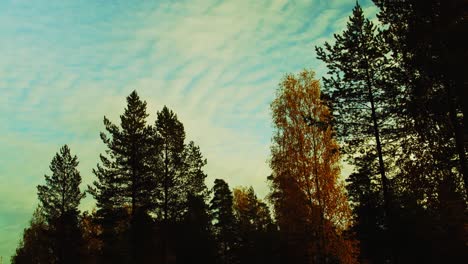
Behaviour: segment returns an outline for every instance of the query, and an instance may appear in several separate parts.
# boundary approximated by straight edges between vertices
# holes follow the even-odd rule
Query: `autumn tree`
[[[280,228],[286,232],[291,231],[291,239],[295,239],[293,227],[300,228],[302,232],[310,234],[305,243],[306,247],[301,255],[309,255],[309,259],[301,261],[324,263],[329,259],[335,259],[343,263],[356,263],[356,255],[357,251],[354,239],[346,239],[345,232],[351,224],[351,213],[345,192],[343,183],[340,179],[340,158],[338,145],[334,137],[334,131],[331,125],[331,112],[321,98],[319,81],[314,78],[314,73],[310,71],[303,71],[298,76],[288,75],[284,78],[277,91],[276,97],[271,106],[275,129],[270,163],[273,173],[270,179],[272,188],[270,196],[275,206],[275,211]]]
[[[79,251],[81,244],[81,236],[78,224],[79,211],[78,206],[81,200],[86,195],[80,191],[81,176],[77,169],[78,163],[77,156],[72,156],[68,146],[64,145],[52,160],[50,167],[52,174],[51,176],[45,175],[46,185],[38,185],[38,198],[46,220],[49,226],[49,231],[48,235],[53,243],[53,253],[56,258],[57,263],[74,263],[79,262]]]
[[[223,179],[215,179],[212,190],[213,196],[211,200],[210,207],[214,222],[214,232],[219,248],[220,263],[234,263],[234,258],[233,252],[236,242],[236,221],[233,210],[233,196],[228,184]]]

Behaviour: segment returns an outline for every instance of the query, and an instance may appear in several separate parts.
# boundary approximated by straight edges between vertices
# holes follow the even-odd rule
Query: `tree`
[[[103,247],[103,242],[99,238],[100,233],[102,232],[102,228],[97,222],[96,210],[93,210],[90,214],[86,211],[82,214],[80,223],[80,227],[82,232],[84,243],[83,252],[84,258],[82,259],[82,263],[87,263],[91,264],[94,263],[98,263],[99,259],[100,252]]]
[[[398,172],[395,176],[393,182],[396,215],[399,216],[395,225],[398,229],[398,240],[404,240],[409,242],[417,241],[418,245],[426,244],[427,246],[414,247],[408,253],[405,249],[406,244],[394,242],[399,249],[401,257],[409,259],[416,256],[425,256],[429,261],[440,262],[450,262],[450,257],[459,256],[456,250],[449,252],[447,248],[460,250],[460,246],[464,244],[463,239],[455,238],[446,227],[452,225],[446,216],[450,214],[459,219],[466,219],[467,167],[466,154],[467,116],[465,94],[467,81],[463,69],[467,58],[466,43],[462,36],[467,34],[466,1],[453,0],[445,1],[436,0],[432,1],[408,0],[398,1],[376,0],[374,2],[380,9],[378,17],[383,26],[383,34],[391,52],[391,58],[395,65],[392,70],[393,82],[400,87],[403,100],[399,107],[403,109],[399,112],[398,123],[403,124],[404,134],[399,139],[401,150],[397,160]],[[450,204],[465,204],[457,210],[448,211],[447,196],[453,199]],[[448,183],[454,184],[454,188],[447,188]],[[434,246],[434,241],[438,241],[441,246]],[[428,246],[432,247],[432,251],[427,251]],[[460,234],[463,228],[458,228]]]
[[[215,240],[213,236],[212,220],[209,211],[208,205],[206,204],[203,196],[189,195],[187,199],[187,210],[184,214],[179,230],[178,235],[177,263],[206,263],[208,264],[215,263],[216,257],[216,253]]]
[[[55,257],[52,252],[53,248],[48,238],[48,231],[49,227],[46,220],[42,207],[37,207],[30,222],[30,227],[24,230],[23,237],[18,247],[14,256],[12,256],[11,261],[14,264],[28,264],[51,263],[57,263]]]
[[[233,210],[233,196],[227,183],[221,179],[215,179],[212,190],[213,196],[210,207],[214,222],[215,220],[214,226],[215,236],[220,247],[219,252],[221,263],[234,263],[234,258],[233,251],[235,246],[236,230],[236,221]]]
[[[107,147],[106,156],[100,155],[102,165],[98,164],[93,172],[99,180],[94,181],[93,186],[89,186],[89,191],[97,201],[98,214],[103,228],[103,239],[107,240],[106,245],[113,244],[109,240],[116,240],[119,232],[121,236],[130,229],[130,254],[132,259],[136,258],[135,234],[131,233],[136,229],[129,226],[133,221],[134,216],[141,213],[145,214],[154,207],[155,181],[151,173],[149,165],[149,158],[152,148],[151,129],[146,123],[146,103],[140,99],[135,90],[127,98],[127,105],[124,114],[120,116],[120,128],[104,117],[104,124],[109,136],[104,133],[100,134],[102,140]],[[121,252],[113,252],[117,247],[106,247],[104,251],[110,250],[108,256],[118,256],[125,253]],[[117,226],[125,225],[129,227],[121,229],[118,233]],[[122,262],[125,256],[117,257]]]
[[[340,173],[338,144],[334,138],[334,131],[331,125],[331,112],[325,103],[321,100],[319,82],[314,77],[314,72],[304,71],[297,76],[287,74],[277,91],[277,95],[271,106],[275,129],[270,163],[273,173],[270,179],[272,186],[271,194],[281,231],[289,231],[288,225],[299,228],[307,233],[313,234],[305,241],[306,247],[301,255],[310,255],[308,261],[314,260],[320,263],[324,263],[329,259],[338,259],[343,263],[355,263],[357,250],[353,240],[346,239],[344,233],[351,224],[351,214],[343,184],[339,179]],[[291,239],[297,236],[296,230],[291,230]]]
[[[458,169],[463,178],[465,193],[468,193],[468,176],[466,154],[468,148],[467,143],[468,128],[467,124],[468,108],[465,98],[465,93],[468,81],[463,69],[468,56],[466,49],[467,42],[461,37],[468,33],[467,4],[465,0],[453,0],[445,1],[435,0],[431,1],[409,0],[398,1],[374,0],[374,2],[380,9],[378,16],[379,20],[386,26],[386,39],[392,50],[392,57],[397,61],[400,68],[399,82],[407,88],[409,97],[408,112],[413,118],[421,134],[432,133],[426,136],[431,139],[434,134],[445,134],[445,142],[452,141],[451,151],[458,156]],[[436,129],[441,126],[447,128],[442,130]]]
[[[65,144],[52,160],[50,167],[52,174],[51,176],[45,175],[46,185],[38,185],[38,198],[43,209],[44,215],[50,228],[49,236],[53,242],[54,255],[57,257],[57,263],[74,263],[79,261],[79,251],[81,244],[81,234],[78,225],[78,217],[79,213],[78,206],[85,193],[80,191],[79,186],[81,182],[81,176],[77,169],[78,163],[77,157],[71,155],[69,147]]]
[[[233,190],[233,206],[237,224],[237,244],[235,248],[236,254],[240,263],[276,263],[275,244],[272,238],[274,229],[273,224],[268,206],[262,200],[258,199],[252,187],[238,187]]]
[[[167,220],[180,220],[187,209],[187,199],[188,195],[206,195],[206,186],[204,182],[206,175],[203,171],[206,161],[203,157],[198,146],[191,142],[187,145],[185,143],[185,133],[183,124],[178,120],[177,115],[166,107],[164,107],[161,112],[158,112],[153,135],[153,139],[157,146],[154,150],[153,154],[154,162],[152,167],[154,176],[157,184],[156,195],[156,200],[158,204],[157,212],[160,218]]]
[[[162,220],[162,252],[163,263],[168,262],[169,249],[173,246],[168,245],[170,228],[177,222],[182,220],[184,215],[188,209],[188,196],[199,196],[205,199],[207,195],[207,189],[204,181],[207,175],[202,171],[207,162],[203,157],[199,148],[192,141],[185,145],[185,132],[183,124],[179,121],[175,113],[164,106],[160,112],[157,112],[157,117],[153,131],[152,139],[155,144],[151,154],[152,164],[152,173],[156,184],[155,195],[155,201],[157,205],[155,212],[159,220]]]
[[[79,186],[81,183],[81,176],[77,169],[78,163],[77,157],[71,155],[69,147],[65,145],[60,149],[60,153],[56,154],[51,163],[50,168],[53,174],[51,176],[45,175],[46,185],[38,185],[38,198],[42,206],[45,217],[49,222],[62,217],[69,213],[78,213],[78,206],[85,193],[80,191]]]
[[[360,153],[368,152],[371,147],[377,152],[379,173],[380,173],[384,202],[385,213],[388,217],[390,213],[390,196],[388,188],[388,169],[390,165],[387,155],[387,165],[384,161],[385,149],[391,147],[390,143],[382,142],[393,129],[395,125],[392,121],[393,113],[392,108],[399,106],[396,87],[390,82],[388,77],[391,67],[387,58],[388,47],[385,43],[381,34],[377,34],[376,28],[371,21],[365,19],[360,5],[356,3],[346,29],[341,35],[335,34],[335,42],[332,47],[328,42],[324,43],[325,48],[316,47],[318,58],[326,63],[331,77],[323,78],[326,91],[333,101],[334,113],[337,123],[338,132],[346,147],[352,151],[344,149],[346,154],[352,153],[351,158]]]
[[[381,228],[385,225],[385,219],[383,201],[380,183],[377,176],[378,169],[375,163],[376,159],[375,153],[370,153],[355,159],[355,163],[358,169],[349,175],[346,180],[349,199],[352,205],[353,211],[354,223],[352,229],[356,234],[359,240],[360,252],[360,263],[381,263],[385,262],[386,256],[385,247],[381,246],[388,242],[385,239],[385,229]]]

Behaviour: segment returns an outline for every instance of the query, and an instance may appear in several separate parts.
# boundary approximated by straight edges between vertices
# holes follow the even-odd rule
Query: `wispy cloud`
[[[84,185],[94,180],[91,171],[98,161],[98,154],[105,149],[98,136],[103,129],[102,120],[104,114],[117,124],[125,106],[125,97],[135,88],[148,103],[150,115],[149,122],[154,122],[156,112],[166,105],[174,110],[185,125],[187,136],[198,144],[208,161],[208,185],[216,178],[225,178],[232,187],[239,185],[252,185],[262,198],[267,193],[266,176],[270,173],[267,163],[271,133],[269,106],[278,83],[285,73],[298,71],[304,68],[315,69],[320,76],[324,71],[324,66],[315,59],[314,47],[330,39],[333,33],[343,28],[355,1],[326,1],[240,0],[218,1],[201,0],[183,1],[60,1],[17,0],[0,2],[0,133],[0,255],[11,255],[36,203],[36,185],[42,183],[51,159],[60,146],[67,143],[79,158]],[[366,0],[365,10],[375,16],[376,9]],[[83,208],[90,208],[93,202],[88,197]]]

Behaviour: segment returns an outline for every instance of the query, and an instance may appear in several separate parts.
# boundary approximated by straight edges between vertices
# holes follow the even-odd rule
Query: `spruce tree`
[[[123,115],[120,116],[120,128],[104,117],[104,124],[109,136],[105,133],[101,133],[101,138],[108,148],[106,152],[108,156],[100,155],[102,165],[98,164],[97,169],[93,170],[98,179],[89,190],[97,201],[97,205],[100,210],[106,210],[122,208],[129,205],[132,216],[137,209],[147,210],[152,207],[151,199],[154,189],[154,183],[149,172],[149,167],[147,161],[147,157],[151,146],[150,135],[150,129],[145,122],[148,115],[146,111],[146,102],[141,100],[135,90],[127,98],[127,106]]]
[[[45,175],[46,185],[38,185],[38,197],[46,219],[49,226],[49,235],[52,243],[53,253],[56,258],[56,263],[79,263],[79,251],[81,244],[81,235],[78,226],[78,219],[79,213],[78,206],[81,200],[86,195],[78,189],[81,182],[81,176],[77,169],[78,163],[77,157],[71,155],[69,147],[65,144],[52,160],[50,167],[52,174],[51,176]]]
[[[236,230],[236,222],[233,210],[233,196],[227,183],[221,179],[216,179],[212,189],[213,197],[211,200],[210,208],[213,216],[215,234],[219,248],[218,250],[220,258],[220,263],[234,263],[234,257],[233,250],[235,246]]]

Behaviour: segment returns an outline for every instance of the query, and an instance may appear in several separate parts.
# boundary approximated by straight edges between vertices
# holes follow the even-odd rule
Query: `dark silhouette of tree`
[[[217,242],[219,246],[218,252],[219,256],[219,263],[235,263],[234,249],[236,244],[236,221],[233,210],[233,195],[227,183],[221,179],[215,179],[212,190],[213,196],[210,207],[214,222],[214,231]]]
[[[378,178],[378,169],[375,163],[376,157],[374,153],[356,158],[355,163],[358,169],[349,176],[346,180],[348,184],[346,187],[348,191],[350,201],[353,206],[354,225],[352,229],[355,232],[360,243],[360,262],[365,263],[384,263],[386,258],[385,247],[381,246],[386,243],[385,238],[385,219],[383,201],[380,182]]]
[[[48,221],[53,221],[64,216],[69,212],[78,213],[78,206],[81,200],[86,195],[80,191],[79,186],[81,183],[81,176],[77,169],[78,163],[77,157],[71,155],[69,147],[65,145],[60,149],[60,153],[56,154],[51,163],[50,168],[52,172],[52,176],[45,175],[46,185],[38,185],[38,198],[43,209],[44,215]]]
[[[396,89],[388,80],[388,74],[391,69],[387,56],[389,50],[381,34],[377,34],[376,28],[371,21],[365,19],[360,6],[357,2],[346,28],[341,35],[335,34],[336,43],[332,46],[328,43],[324,43],[324,48],[316,47],[318,58],[326,63],[331,77],[323,78],[325,90],[333,101],[333,109],[337,124],[338,134],[343,141],[345,154],[353,153],[349,156],[351,163],[356,155],[375,150],[377,154],[379,171],[383,194],[385,214],[389,217],[390,211],[390,195],[388,187],[388,172],[390,165],[387,158],[387,165],[384,161],[385,148],[390,147],[390,143],[384,144],[383,139],[393,130],[395,125],[392,121],[392,109],[397,103]]]
[[[275,263],[275,254],[274,250],[276,245],[270,239],[274,231],[273,224],[268,206],[263,201],[258,199],[252,187],[247,188],[243,187],[238,187],[233,190],[233,206],[237,224],[237,244],[235,248],[236,258],[240,263]]]
[[[86,195],[78,189],[81,182],[81,176],[77,169],[78,163],[77,157],[71,155],[69,147],[65,144],[52,160],[50,167],[52,174],[51,176],[45,175],[46,185],[38,185],[38,197],[49,227],[48,237],[53,245],[53,253],[56,258],[56,263],[79,263],[81,241],[81,234],[78,221],[79,213],[78,206],[81,200]]]
[[[196,146],[192,141],[185,145],[185,133],[183,124],[178,120],[177,115],[165,106],[157,115],[153,133],[153,142],[155,142],[155,146],[152,150],[152,170],[156,184],[155,199],[157,206],[155,211],[158,218],[162,223],[161,229],[162,241],[162,262],[167,263],[169,254],[174,254],[175,249],[175,245],[169,245],[170,240],[168,236],[176,230],[171,230],[177,222],[181,221],[188,209],[188,196],[197,196],[206,197],[207,193],[207,189],[204,181],[207,175],[202,171],[207,162],[203,157],[198,146]]]
[[[147,116],[146,109],[146,103],[140,99],[135,90],[127,98],[127,105],[124,114],[120,116],[121,121],[120,128],[104,117],[104,125],[109,135],[101,133],[101,138],[108,148],[106,152],[107,156],[100,155],[102,165],[98,164],[93,172],[99,180],[93,182],[93,186],[89,186],[89,191],[97,201],[98,214],[103,230],[102,236],[105,244],[104,255],[114,258],[122,262],[126,259],[136,259],[136,236],[133,232],[136,228],[131,226],[135,214],[144,214],[155,207],[153,198],[156,184],[148,163],[151,149],[151,128],[147,126],[146,121]],[[125,250],[118,250],[114,243],[130,250],[130,256],[124,256]],[[125,246],[126,242],[130,244]]]
[[[398,1],[376,0],[375,3],[380,9],[378,16],[383,25],[386,44],[390,47],[392,60],[395,66],[392,70],[392,80],[400,89],[402,101],[400,105],[401,111],[396,113],[404,134],[399,134],[400,150],[397,160],[398,168],[392,183],[395,215],[399,216],[394,223],[396,231],[394,243],[397,247],[400,263],[425,262],[429,263],[456,262],[455,259],[467,259],[458,253],[467,239],[454,236],[446,227],[452,225],[445,216],[450,214],[456,219],[466,219],[467,168],[466,155],[466,101],[464,96],[466,89],[466,75],[462,70],[468,55],[466,51],[466,42],[461,36],[468,34],[466,1],[431,1],[409,0]],[[449,204],[463,205],[447,213],[447,197],[451,197]],[[459,234],[463,234],[462,229],[458,223]],[[419,245],[413,246],[408,251],[409,245]]]
[[[184,214],[182,222],[181,222],[178,234],[177,263],[215,263],[216,257],[216,246],[212,228],[211,218],[208,206],[205,201],[203,196],[188,195],[187,200],[187,210]]]
[[[184,212],[188,190],[189,186],[185,186],[187,179],[183,176],[187,175],[185,160],[185,131],[182,123],[177,119],[177,115],[171,111],[165,106],[161,112],[157,112],[157,119],[155,123],[155,132],[153,135],[159,146],[155,155],[155,166],[153,166],[157,184],[157,200],[159,204],[157,211],[159,216],[166,221],[169,220],[181,220]]]
[[[91,213],[85,211],[82,215],[80,221],[80,226],[83,238],[84,244],[82,251],[83,258],[82,259],[82,263],[93,264],[99,263],[100,258],[100,253],[103,247],[103,243],[100,236],[102,229],[98,222],[98,218],[94,209]]]
[[[392,1],[384,0],[375,0],[374,2],[380,9],[378,16],[379,20],[387,27],[386,34],[386,39],[392,50],[394,60],[398,62],[400,69],[398,76],[399,83],[408,89],[408,112],[413,118],[418,132],[429,140],[441,136],[433,134],[445,134],[445,141],[452,142],[452,152],[458,156],[458,167],[464,182],[465,193],[468,193],[468,176],[466,155],[468,138],[466,92],[468,83],[464,68],[468,55],[466,50],[467,42],[464,37],[468,32],[467,8],[468,4],[465,0],[450,0],[446,1],[434,0],[429,1],[413,0]]]
[[[42,208],[37,207],[30,222],[30,226],[26,229],[24,231],[23,237],[18,247],[14,256],[12,256],[11,261],[14,264],[28,264],[51,263],[57,263],[53,251],[53,246],[50,242],[49,232],[49,228]]]

